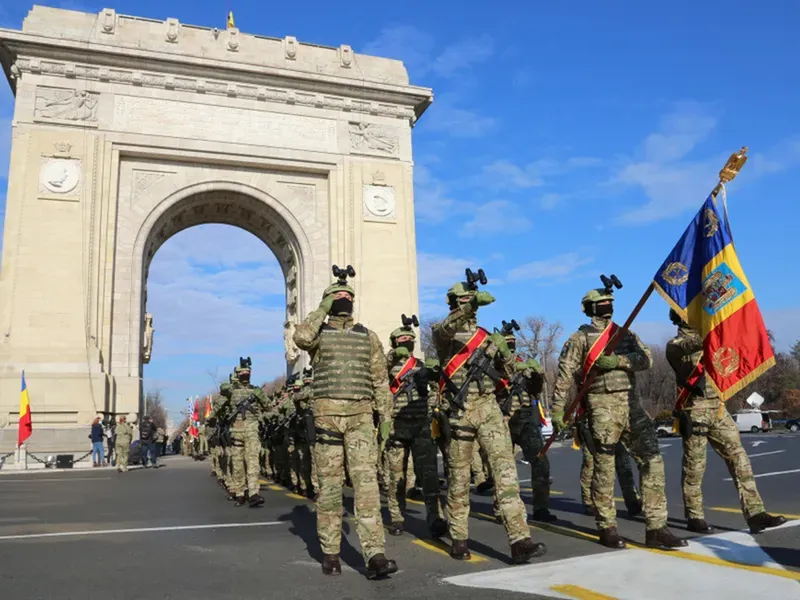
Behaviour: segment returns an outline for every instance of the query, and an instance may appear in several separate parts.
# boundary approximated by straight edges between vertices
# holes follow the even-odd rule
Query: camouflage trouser
[[[509,431],[499,407],[493,396],[483,396],[475,402],[470,400],[467,410],[460,414],[450,416],[452,436],[447,453],[449,468],[449,483],[447,499],[447,515],[450,535],[453,540],[468,540],[468,521],[470,510],[470,467],[476,442],[485,451],[488,464],[494,477],[496,498],[499,506],[499,512],[511,544],[529,537],[526,508],[521,500]]]
[[[384,552],[385,538],[381,515],[380,499],[375,462],[378,451],[372,413],[349,416],[315,416],[315,425],[317,436],[314,453],[319,481],[319,493],[317,503],[317,530],[323,554],[340,554],[342,523],[342,494],[345,459],[347,463],[354,490],[355,517],[356,529],[365,562],[377,554]]]
[[[292,482],[300,494],[308,493],[312,490],[311,467],[312,463],[311,452],[309,445],[301,441],[294,443],[293,464],[293,473]]]
[[[724,406],[716,408],[693,408],[690,413],[693,425],[693,435],[683,441],[683,455],[682,484],[686,518],[704,519],[702,491],[701,487],[706,465],[707,449],[707,439],[716,453],[725,461],[738,492],[741,506],[745,519],[765,511],[763,502],[757,489],[749,459],[742,445],[737,426]]]
[[[199,438],[199,452],[202,454],[206,454],[209,450],[207,437],[205,435],[201,435]]]
[[[287,485],[290,483],[289,472],[289,464],[288,445],[282,440],[280,443],[276,443],[273,450],[276,476],[276,482],[282,485]]]
[[[128,468],[129,453],[130,447],[129,443],[122,445],[115,445],[115,452],[117,459],[116,465],[118,470],[123,472],[127,472]]]
[[[544,446],[541,427],[538,422],[538,416],[528,410],[518,410],[512,414],[508,424],[511,436],[512,443],[519,445],[526,461],[531,465],[532,505],[534,511],[538,510],[547,509],[550,496],[550,465],[547,456],[539,458],[538,454]]]
[[[219,446],[215,446],[210,449],[211,463],[211,468],[212,472],[215,476],[219,477],[219,456],[220,452]]]
[[[470,472],[476,486],[485,482],[486,480],[491,478],[488,462],[486,459],[486,453],[477,443],[473,447],[470,463]]]
[[[615,470],[626,506],[629,510],[640,503],[641,499],[637,488],[630,455],[622,443],[618,443],[615,449]],[[585,508],[592,506],[591,491],[591,485],[594,473],[594,458],[587,448],[582,444],[583,459],[580,474],[581,496]]]
[[[258,433],[245,430],[239,431],[233,430],[232,435],[232,445],[229,449],[232,463],[232,470],[229,489],[237,496],[243,496],[247,489],[251,497],[259,493],[260,487],[259,457],[261,445]]]
[[[430,427],[427,419],[418,420],[396,419],[394,423],[394,431],[386,446],[389,472],[387,491],[387,503],[392,523],[403,523],[403,516],[406,506],[406,493],[409,488],[406,474],[413,476],[415,471],[420,473],[427,515],[428,525],[441,516],[440,506],[438,470],[436,454],[436,447],[430,436]],[[414,464],[409,465],[409,453]]]
[[[660,452],[653,421],[642,408],[633,391],[589,396],[589,417],[596,453],[594,475],[592,482],[592,500],[596,510],[596,522],[600,529],[616,526],[616,510],[613,498],[615,478],[615,459],[617,442],[622,441],[633,456],[639,469],[643,507],[647,530],[653,530],[666,526],[667,513],[664,464]]]

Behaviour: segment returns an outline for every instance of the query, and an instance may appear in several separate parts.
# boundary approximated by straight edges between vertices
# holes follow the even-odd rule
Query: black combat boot
[[[665,526],[658,529],[646,531],[646,546],[664,550],[673,550],[682,547],[686,547],[689,543],[685,540],[677,537]]]
[[[687,522],[687,530],[691,532],[703,534],[708,534],[713,532],[713,528],[703,519],[695,518],[689,518]]]
[[[641,514],[643,510],[643,505],[640,499],[639,501],[634,504],[628,505],[627,507],[628,517],[635,517]]]
[[[236,500],[236,495],[234,492],[230,491],[227,492],[228,496],[227,498],[229,501],[233,501]]]
[[[625,541],[620,536],[615,526],[610,527],[599,530],[599,543],[607,547],[615,549],[621,549],[626,547]]]
[[[460,560],[470,560],[471,556],[470,552],[468,548],[467,540],[453,540],[450,550],[450,556],[455,559]]]
[[[244,496],[237,496],[235,500],[235,506],[240,507],[245,505],[246,501]]]
[[[393,536],[399,536],[403,534],[403,523],[399,522],[393,522],[388,529],[389,534]]]
[[[432,537],[435,539],[439,538],[443,536],[447,533],[448,527],[447,521],[441,518],[435,518],[429,527],[430,532]]]
[[[559,519],[554,515],[546,508],[540,509],[534,511],[531,518],[534,521],[549,523],[555,522]]]
[[[255,494],[249,498],[249,506],[252,508],[260,506],[264,504],[265,502],[264,498],[259,494]]]
[[[547,550],[545,544],[541,543],[534,543],[529,537],[514,543],[511,547],[511,558],[513,564],[523,564],[527,562],[532,558],[539,557],[545,554]]]
[[[325,554],[323,560],[322,569],[323,575],[340,575],[342,571],[339,556],[338,554]]]
[[[592,505],[584,505],[584,513],[589,516],[596,516],[596,510],[594,506]]]
[[[367,575],[368,579],[375,579],[385,577],[392,573],[396,573],[398,569],[396,562],[390,559],[387,559],[383,553],[380,553],[370,558],[367,567],[368,573]]]
[[[768,528],[776,527],[783,524],[787,521],[785,517],[776,515],[771,515],[766,512],[761,512],[747,519],[748,525],[752,534],[759,533]]]
[[[488,479],[477,485],[476,490],[477,494],[486,495],[493,492],[495,485],[494,481],[492,479]]]

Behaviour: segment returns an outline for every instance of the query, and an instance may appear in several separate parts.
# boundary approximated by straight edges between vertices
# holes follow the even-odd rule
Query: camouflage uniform
[[[684,435],[683,445],[682,483],[685,512],[690,530],[705,533],[712,529],[705,522],[703,509],[702,482],[706,466],[707,440],[716,453],[725,461],[738,492],[742,511],[749,524],[759,530],[781,524],[785,519],[766,514],[764,504],[757,489],[749,459],[742,445],[737,426],[721,400],[717,390],[708,378],[702,377],[691,391],[683,407],[692,422],[692,432],[690,436]],[[677,336],[668,342],[666,349],[667,359],[675,372],[679,386],[687,385],[687,380],[703,355],[703,341],[700,335],[684,323],[679,323]],[[759,528],[763,520],[764,526]]]
[[[616,474],[629,515],[634,516],[641,513],[641,498],[637,487],[630,456],[623,444],[619,442],[615,448],[615,466]],[[595,515],[594,507],[591,496],[591,485],[594,473],[595,463],[593,454],[581,443],[582,461],[580,475],[581,497],[586,513]]]
[[[549,513],[548,507],[550,495],[550,469],[549,460],[546,455],[539,459],[539,453],[544,445],[541,422],[536,397],[541,391],[544,379],[544,370],[536,360],[531,358],[525,361],[517,360],[514,364],[516,370],[522,371],[526,378],[526,389],[508,399],[508,390],[498,389],[498,399],[501,403],[509,401],[507,422],[512,443],[519,446],[525,459],[531,465],[531,473],[533,520],[552,521],[556,519]],[[516,344],[513,335],[507,337],[510,346]]]
[[[386,445],[386,452],[388,471],[387,502],[392,524],[389,532],[397,536],[402,531],[408,486],[406,472],[420,472],[428,525],[434,537],[439,537],[446,532],[446,524],[441,518],[440,495],[436,446],[431,437],[429,394],[429,383],[427,379],[410,384],[411,399],[406,393],[398,393],[393,399],[393,428],[391,436]],[[389,380],[394,381],[409,358],[409,351],[403,347],[405,357],[397,356],[398,349],[391,349],[387,356]],[[416,366],[409,372],[419,374],[425,364],[419,359]],[[399,330],[401,335],[410,335],[401,329],[392,333],[393,340]],[[414,464],[409,466],[409,454]]]
[[[447,503],[447,517],[452,540],[451,557],[464,560],[470,556],[467,546],[470,505],[470,468],[476,441],[485,452],[494,478],[498,508],[512,548],[512,560],[523,563],[533,556],[543,555],[546,550],[543,544],[533,544],[530,540],[526,509],[520,497],[519,485],[509,432],[494,394],[495,384],[488,376],[484,376],[483,387],[485,391],[481,393],[476,380],[470,384],[463,411],[443,400],[442,410],[448,414],[452,436],[447,451],[449,473]],[[451,311],[443,321],[433,326],[432,335],[440,363],[444,371],[450,361],[475,334],[478,328],[476,315],[479,306],[495,300],[486,292],[471,292],[464,283],[458,283],[447,292]],[[451,380],[459,389],[464,382],[467,370],[465,366],[452,374]],[[513,357],[506,346],[506,366],[513,369]],[[482,343],[487,347],[492,337]],[[505,346],[502,336],[499,341]]]
[[[667,510],[664,467],[653,422],[641,406],[636,391],[635,372],[649,369],[652,365],[651,352],[632,331],[627,331],[618,344],[613,355],[602,357],[594,364],[599,373],[590,386],[585,399],[594,446],[594,470],[591,489],[601,544],[620,549],[625,544],[616,531],[616,510],[614,501],[615,459],[617,444],[622,441],[634,457],[639,467],[648,545],[664,548],[671,548],[687,544],[672,535],[667,528]],[[564,409],[573,383],[580,385],[585,361],[590,350],[609,325],[611,318],[611,292],[602,289],[589,291],[583,300],[584,312],[591,317],[591,324],[581,326],[565,343],[560,356],[552,403],[554,421],[563,420]],[[609,309],[608,313],[596,314],[600,304]]]
[[[338,555],[340,550],[342,527],[342,496],[345,459],[354,488],[356,529],[370,576],[382,576],[397,571],[397,564],[384,556],[385,538],[380,509],[380,498],[376,469],[376,458],[379,454],[372,411],[378,412],[382,425],[390,420],[390,400],[385,356],[378,336],[360,324],[355,324],[351,315],[354,291],[341,281],[325,289],[322,304],[296,327],[293,339],[296,345],[310,354],[314,375],[312,387],[314,420],[316,433],[314,451],[319,487],[317,506],[317,531],[324,555],[323,574],[337,574],[341,572]],[[350,310],[343,312],[334,308],[342,291],[350,295]]]
[[[244,493],[248,492],[250,505],[255,506],[264,502],[259,494],[260,486],[260,457],[261,443],[259,433],[259,423],[261,415],[266,408],[266,399],[262,390],[247,383],[242,378],[243,369],[237,367],[240,380],[232,384],[229,399],[225,402],[234,416],[231,420],[231,442],[230,453],[232,468],[229,490],[237,497],[237,505],[244,505]],[[245,403],[252,394],[253,398],[248,409]]]
[[[305,418],[311,409],[309,405],[310,397],[310,380],[309,383],[300,385],[293,395],[293,400],[297,417],[295,423],[295,443],[297,479],[300,490],[298,493],[304,494],[309,498],[313,497],[315,488],[312,449],[307,430]]]
[[[128,468],[129,453],[134,433],[133,427],[125,421],[120,420],[116,428],[115,450],[117,470],[121,472],[127,472]]]

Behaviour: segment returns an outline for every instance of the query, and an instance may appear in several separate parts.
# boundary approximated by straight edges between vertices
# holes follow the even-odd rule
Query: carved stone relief
[[[41,167],[39,181],[40,183],[39,190],[41,194],[68,195],[76,191],[81,179],[81,161],[76,159],[55,158],[45,159]]]
[[[366,123],[357,123],[351,122],[349,129],[351,152],[361,154],[392,156],[398,156],[399,152],[399,139],[397,133],[394,129]]]
[[[301,357],[301,350],[294,344],[293,337],[296,327],[294,320],[287,320],[284,324],[284,337],[285,355],[287,363],[293,364]]]
[[[363,189],[363,211],[365,220],[374,221],[387,221],[391,222],[396,220],[396,208],[395,191],[393,187],[378,185],[365,185]]]
[[[36,117],[76,122],[97,122],[97,106],[99,99],[99,94],[82,90],[45,87],[38,87],[36,96],[34,113]]]
[[[155,330],[153,326],[153,318],[150,313],[146,313],[145,318],[145,327],[142,352],[142,362],[147,365],[150,361],[153,346],[154,334]]]
[[[155,171],[133,170],[133,181],[131,191],[131,202],[137,198],[151,187],[162,181],[166,176],[174,174],[163,172]]]

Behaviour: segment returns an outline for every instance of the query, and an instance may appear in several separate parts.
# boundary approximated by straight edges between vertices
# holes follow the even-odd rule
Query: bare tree
[[[424,318],[420,320],[419,335],[419,348],[427,358],[437,358],[437,353],[433,342],[432,329],[435,324],[443,320],[443,316],[436,318]]]
[[[667,359],[664,346],[649,346],[653,360],[653,365],[651,369],[636,373],[636,382],[638,394],[643,407],[652,417],[664,412],[673,410],[677,395],[677,386],[675,374]]]
[[[545,371],[545,386],[542,393],[542,397],[547,405],[555,378],[560,341],[564,331],[563,325],[559,321],[551,322],[541,316],[528,316],[523,321],[520,331],[516,333],[517,341],[517,352],[522,356],[536,359],[543,367]]]
[[[160,389],[156,389],[147,392],[145,396],[145,415],[152,417],[156,427],[166,428],[168,416],[168,412],[163,402],[162,393]]]

